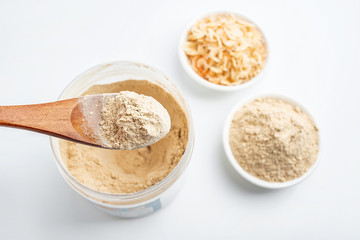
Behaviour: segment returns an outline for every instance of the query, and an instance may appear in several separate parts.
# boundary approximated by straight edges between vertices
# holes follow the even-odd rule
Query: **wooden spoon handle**
[[[68,139],[83,140],[84,137],[74,130],[71,119],[71,117],[73,110],[78,105],[78,99],[68,99],[66,100],[48,103],[29,105],[7,106],[0,106],[0,126],[13,127],[37,132],[57,137]]]

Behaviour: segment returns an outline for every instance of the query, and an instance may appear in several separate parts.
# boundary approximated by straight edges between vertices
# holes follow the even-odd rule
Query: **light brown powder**
[[[160,86],[145,80],[141,81],[137,80],[127,80],[129,81],[118,82],[106,85],[95,85],[89,88],[84,94],[117,93],[121,91],[132,91],[152,97],[162,104],[169,114],[171,119],[171,128],[168,134],[159,141],[147,147],[133,150],[111,150],[92,147],[67,141],[61,140],[60,144],[60,148],[64,163],[72,176],[82,183],[90,188],[101,192],[112,193],[128,193],[137,192],[153,185],[165,178],[174,168],[180,160],[187,146],[188,134],[188,125],[186,116],[182,108],[173,96]]]
[[[273,182],[285,182],[300,177],[313,165],[317,158],[318,148],[318,130],[310,116],[297,107],[283,100],[272,98],[259,98],[245,105],[239,110],[234,115],[230,129],[229,143],[234,156],[243,169],[252,175],[266,181]]]
[[[154,98],[133,92],[129,91],[121,91],[119,94],[108,96],[104,94],[103,101],[104,103],[101,111],[100,132],[105,147],[126,150],[134,149],[150,145],[158,141],[169,132],[171,124],[170,116],[164,107],[158,102]]]

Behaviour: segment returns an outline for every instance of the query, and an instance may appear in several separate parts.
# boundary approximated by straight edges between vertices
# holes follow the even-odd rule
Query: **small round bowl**
[[[260,27],[252,21],[246,17],[238,13],[233,12],[229,11],[220,11],[207,14],[191,22],[185,29],[181,36],[180,41],[178,52],[180,62],[184,69],[191,78],[201,85],[211,89],[224,92],[228,92],[240,90],[252,85],[258,82],[262,79],[268,68],[269,62],[269,48],[267,39]],[[242,18],[247,21],[253,24],[258,28],[262,35],[265,41],[268,54],[266,60],[262,69],[257,75],[250,80],[242,84],[238,85],[228,86],[216,84],[209,81],[205,79],[200,76],[193,70],[185,53],[183,49],[183,46],[187,39],[187,35],[192,26],[199,20],[208,16],[220,14],[225,14],[227,13]]]
[[[251,183],[263,188],[272,189],[279,189],[289,187],[297,184],[301,182],[310,176],[319,164],[320,148],[320,130],[318,133],[319,139],[317,159],[314,164],[310,167],[306,173],[299,177],[289,181],[285,182],[269,182],[258,178],[250,174],[242,168],[233,155],[229,142],[229,136],[230,128],[234,114],[244,105],[258,98],[268,97],[280,99],[300,108],[303,112],[309,115],[312,119],[315,125],[317,125],[312,116],[303,106],[291,99],[287,97],[279,95],[268,94],[262,95],[250,98],[252,99],[243,100],[237,103],[232,109],[226,120],[223,131],[223,143],[225,151],[227,158],[234,169],[245,179]]]

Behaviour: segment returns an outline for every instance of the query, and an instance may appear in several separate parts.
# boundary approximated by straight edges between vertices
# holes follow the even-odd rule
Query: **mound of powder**
[[[114,96],[105,97],[101,113],[100,130],[100,134],[104,142],[105,147],[125,150],[129,150],[150,145],[158,141],[169,132],[171,123],[169,114],[163,106],[153,98],[145,95],[129,91],[122,91]]]
[[[259,98],[245,105],[234,114],[230,129],[229,141],[232,152],[235,158],[244,170],[256,177],[269,182],[285,182],[300,177],[313,165],[317,158],[318,148],[318,130],[310,116],[297,107],[283,100],[275,98]]]
[[[86,95],[108,93],[118,93],[122,91],[131,91],[153,97],[168,111],[171,119],[171,129],[167,135],[157,142],[149,146],[132,150],[112,150],[93,147],[68,141],[60,140],[60,149],[63,160],[68,170],[73,177],[86,186],[97,191],[108,193],[131,193],[143,190],[157,183],[167,176],[176,166],[181,159],[186,149],[188,138],[188,124],[186,116],[183,109],[174,96],[158,85],[145,80],[128,80],[110,84],[102,85],[95,85],[91,87],[82,94]]]

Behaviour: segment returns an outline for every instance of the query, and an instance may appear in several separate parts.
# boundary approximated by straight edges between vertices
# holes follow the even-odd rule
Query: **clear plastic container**
[[[147,80],[159,85],[174,96],[174,97],[183,108],[187,118],[189,131],[187,147],[181,159],[178,164],[167,177],[156,184],[144,190],[138,192],[126,194],[117,194],[103,193],[89,188],[76,180],[69,172],[62,159],[59,146],[59,139],[52,137],[50,139],[53,152],[60,172],[65,179],[74,190],[94,204],[98,208],[107,213],[116,216],[125,218],[138,217],[144,216],[159,210],[170,202],[178,191],[184,177],[184,172],[190,160],[192,154],[194,143],[194,133],[190,110],[182,95],[177,88],[164,74],[150,66],[134,62],[119,61],[98,65],[86,71],[73,80],[64,90],[58,99],[65,99],[79,96],[87,89],[91,86],[97,84],[104,84],[127,80]]]

